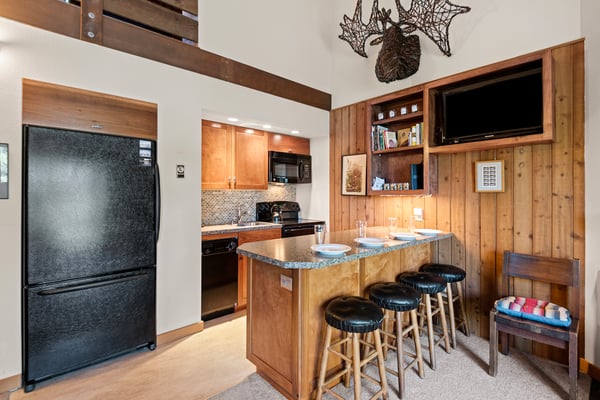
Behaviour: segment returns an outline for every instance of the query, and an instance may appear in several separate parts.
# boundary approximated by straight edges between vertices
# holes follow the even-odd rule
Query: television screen
[[[543,132],[543,107],[542,84],[542,66],[509,74],[458,88],[453,88],[442,92],[443,120],[442,143],[447,144],[498,138],[512,136],[525,135]]]

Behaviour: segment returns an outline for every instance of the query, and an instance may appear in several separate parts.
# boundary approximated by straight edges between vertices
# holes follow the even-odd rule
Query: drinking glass
[[[326,226],[326,224],[315,224],[314,227],[315,240],[317,244],[323,244],[325,240]]]
[[[397,232],[397,218],[393,217],[389,217],[388,220],[388,234],[390,234],[394,232]]]
[[[366,220],[358,220],[356,221],[356,225],[357,233],[359,238],[366,238],[367,222]]]

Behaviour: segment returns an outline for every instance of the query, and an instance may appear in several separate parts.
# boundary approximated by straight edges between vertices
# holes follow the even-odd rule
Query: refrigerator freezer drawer
[[[23,383],[27,391],[32,390],[36,382],[76,369],[143,346],[155,347],[156,338],[155,317],[155,300],[156,272],[154,267],[137,272],[118,274],[100,279],[91,279],[63,285],[42,286],[34,288],[24,289],[24,299],[26,310],[24,314],[24,370]]]

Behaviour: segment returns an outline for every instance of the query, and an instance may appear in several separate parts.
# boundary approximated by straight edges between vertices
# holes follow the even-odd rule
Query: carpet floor
[[[425,369],[425,378],[419,378],[415,369],[406,372],[406,392],[405,399],[458,399],[465,400],[544,399],[568,399],[568,373],[566,367],[556,363],[525,354],[513,349],[508,357],[499,353],[498,375],[494,378],[488,375],[489,342],[473,335],[469,337],[459,334],[458,339],[458,347],[449,354],[444,352],[442,348],[437,348],[437,367],[435,372],[428,367],[428,353],[424,353]],[[211,400],[238,400],[246,399],[281,400],[285,398],[258,375],[254,373],[241,383],[211,398]],[[578,399],[586,400],[590,398],[590,376],[580,374],[579,381]],[[390,390],[389,399],[399,399],[398,393],[397,378],[388,373],[387,379]],[[353,387],[346,388],[340,383],[333,389],[345,399],[353,399]],[[363,379],[363,399],[368,399],[377,391],[373,384],[369,383]],[[385,366],[395,369],[395,353],[390,352]],[[378,378],[377,369],[369,364],[367,374]],[[333,399],[328,393],[324,398]]]

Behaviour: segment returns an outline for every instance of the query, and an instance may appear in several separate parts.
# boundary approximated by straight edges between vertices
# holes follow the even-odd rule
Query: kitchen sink
[[[256,221],[253,221],[249,222],[243,222],[237,223],[237,226],[243,227],[252,226],[258,226],[269,225],[273,225],[273,224],[269,222]]]

